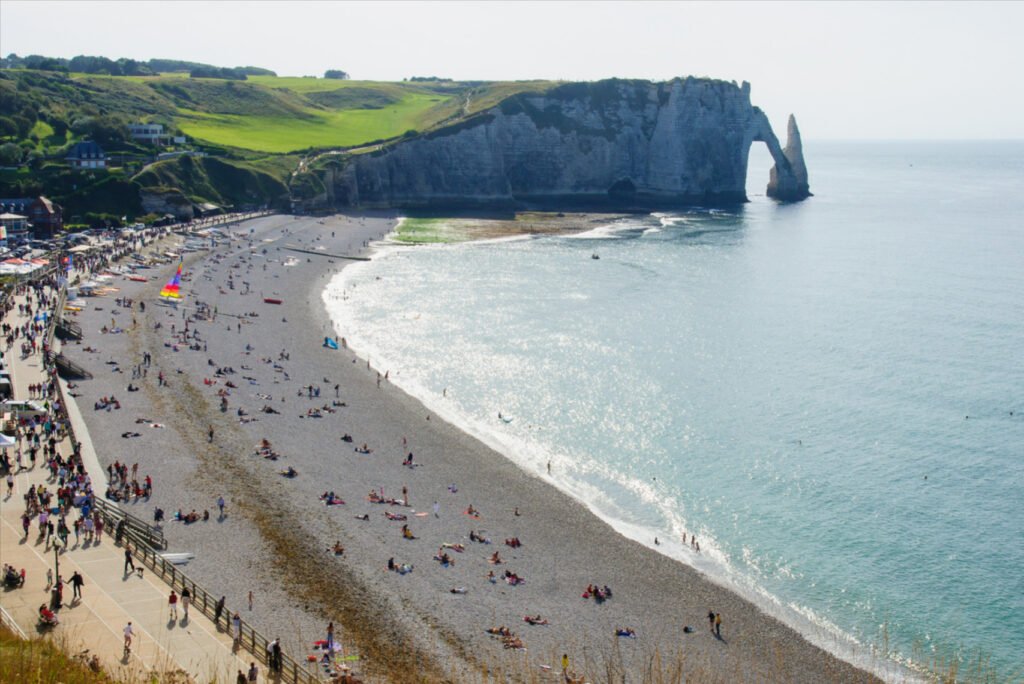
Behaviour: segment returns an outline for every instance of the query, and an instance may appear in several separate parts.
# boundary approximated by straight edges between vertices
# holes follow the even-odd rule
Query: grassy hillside
[[[380,82],[254,75],[243,81],[212,78],[192,78],[182,72],[149,76],[116,76],[19,69],[0,69],[0,147],[5,147],[6,170],[0,168],[0,196],[47,195],[65,207],[65,215],[81,222],[95,221],[98,215],[134,218],[144,213],[139,197],[150,188],[175,191],[194,202],[210,202],[220,205],[287,205],[290,184],[295,195],[308,198],[324,191],[315,169],[291,179],[302,158],[312,151],[352,148],[357,153],[372,143],[386,142],[448,126],[523,93],[546,91],[559,84],[545,81],[459,83],[440,80]],[[127,130],[128,123],[162,123],[169,134],[185,134],[190,146],[208,153],[209,157],[180,158],[146,166],[158,150],[130,139]],[[79,140],[96,140],[114,157],[111,170],[72,171],[63,160],[70,147]]]
[[[144,192],[158,188],[162,190],[173,188],[179,190],[195,203],[210,202],[219,205],[231,205],[239,207],[247,205],[258,205],[268,202],[282,204],[287,200],[288,190],[284,181],[266,172],[244,163],[231,162],[212,157],[192,157],[185,156],[155,164],[132,179]]]
[[[359,102],[346,101],[347,109],[333,109],[326,105],[306,109],[301,117],[284,115],[257,115],[213,114],[181,109],[178,124],[186,135],[218,144],[265,152],[284,153],[302,149],[359,146],[368,142],[397,137],[411,129],[420,130],[435,122],[423,115],[441,99],[430,94],[410,93],[400,100],[381,106],[391,98],[386,95],[362,95]]]
[[[492,106],[512,95],[526,91],[544,91],[556,84],[538,81],[465,85],[448,81],[398,83],[289,77],[254,76],[245,81],[193,78],[178,73],[153,76],[104,76],[10,69],[0,72],[0,117],[34,110],[39,121],[62,120],[68,129],[90,118],[113,118],[119,125],[143,121],[158,122],[205,143],[267,153],[284,153],[311,148],[355,147],[367,143],[399,137],[411,130],[422,132]],[[38,138],[52,137],[53,129],[37,127]]]

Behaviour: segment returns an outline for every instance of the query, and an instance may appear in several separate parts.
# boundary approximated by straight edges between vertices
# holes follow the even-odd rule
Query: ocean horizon
[[[799,204],[778,204],[763,196],[771,158],[755,143],[748,175],[748,203],[733,210],[684,209],[624,217],[584,233],[409,247],[382,244],[372,261],[348,266],[329,283],[324,297],[339,336],[389,378],[436,413],[577,498],[624,534],[696,568],[736,590],[828,650],[878,673],[878,656],[924,668],[959,663],[959,674],[972,679],[1021,677],[1024,646],[1024,451],[1024,298],[1024,197],[1024,141],[803,142],[813,197]],[[695,533],[702,551],[681,541]]]

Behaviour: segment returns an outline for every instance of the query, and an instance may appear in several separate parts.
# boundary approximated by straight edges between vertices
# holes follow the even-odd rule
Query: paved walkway
[[[29,637],[38,634],[38,607],[48,601],[47,571],[59,562],[59,573],[66,581],[77,569],[85,580],[81,599],[73,600],[71,584],[64,585],[64,608],[59,611],[60,624],[51,633],[54,640],[69,654],[98,654],[103,670],[124,681],[141,681],[148,672],[169,673],[181,671],[199,682],[231,682],[239,670],[247,671],[251,659],[246,652],[233,653],[231,636],[217,630],[210,620],[195,610],[185,622],[179,601],[179,620],[169,620],[167,601],[171,588],[150,572],[124,574],[124,553],[105,532],[101,542],[71,544],[67,550],[58,554],[38,536],[38,524],[34,522],[26,539],[19,519],[24,510],[24,494],[33,484],[56,488],[40,458],[37,467],[16,472],[13,494],[7,495],[5,484],[0,502],[0,556],[4,562],[26,570],[26,582],[22,588],[0,591],[0,604]],[[28,385],[44,379],[41,353],[20,359],[20,341],[5,356],[17,399],[28,398]],[[96,459],[85,459],[86,466],[97,489],[104,489],[105,477]],[[131,620],[135,635],[130,656],[123,655],[123,628]],[[6,319],[13,325],[24,323],[15,310]],[[61,445],[62,454],[70,449],[67,439]],[[79,439],[88,443],[88,434],[78,433]],[[261,666],[260,681],[264,681],[264,670]]]

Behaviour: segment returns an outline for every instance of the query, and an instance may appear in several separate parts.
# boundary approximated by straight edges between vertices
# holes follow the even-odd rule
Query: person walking
[[[248,593],[248,607],[249,611],[253,611],[254,596],[252,591],[250,590]]]
[[[215,619],[214,617],[215,626],[219,627],[219,619],[224,609],[225,605],[226,597],[222,596],[217,602],[215,606]]]
[[[132,553],[130,545],[126,544],[124,553],[125,559],[124,574],[127,575],[131,569],[131,571],[135,571]]]
[[[240,668],[239,670],[237,670],[236,684],[246,684],[246,676]]]
[[[223,496],[220,496],[217,502],[219,509],[220,516],[223,517],[224,513],[225,500],[224,500]]]
[[[240,644],[241,634],[241,620],[239,615],[236,611],[232,618],[232,633],[235,645]]]
[[[330,621],[327,627],[327,631],[326,648],[329,653],[333,649],[334,641],[334,628],[333,621]]]
[[[257,682],[259,670],[255,662],[251,661],[250,667],[248,671],[247,681],[251,684],[255,684]]]
[[[280,673],[282,668],[282,651],[280,643],[280,637],[277,637],[272,644],[272,656],[273,670],[278,673]]]
[[[189,607],[191,600],[191,593],[187,587],[183,587],[183,590],[181,594],[181,600],[183,608],[185,622],[189,620]]]
[[[212,443],[214,438],[214,428],[211,423],[208,427],[209,442]]]
[[[721,632],[722,619],[720,615],[716,613],[714,621],[715,627],[715,631],[716,637],[721,638],[720,630]]]
[[[81,574],[76,570],[69,580],[73,587],[73,599],[77,598],[81,600],[81,588],[84,584],[84,580]]]
[[[169,620],[176,621],[178,617],[177,608],[178,600],[178,596],[172,588],[168,601],[169,609]]]

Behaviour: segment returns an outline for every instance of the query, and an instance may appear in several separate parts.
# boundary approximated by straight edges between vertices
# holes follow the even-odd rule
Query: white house
[[[108,157],[98,143],[94,141],[84,141],[75,144],[65,159],[72,168],[107,168]]]
[[[135,140],[155,145],[160,145],[165,143],[170,137],[164,133],[164,128],[162,124],[135,124],[133,125],[128,125],[129,134]]]

